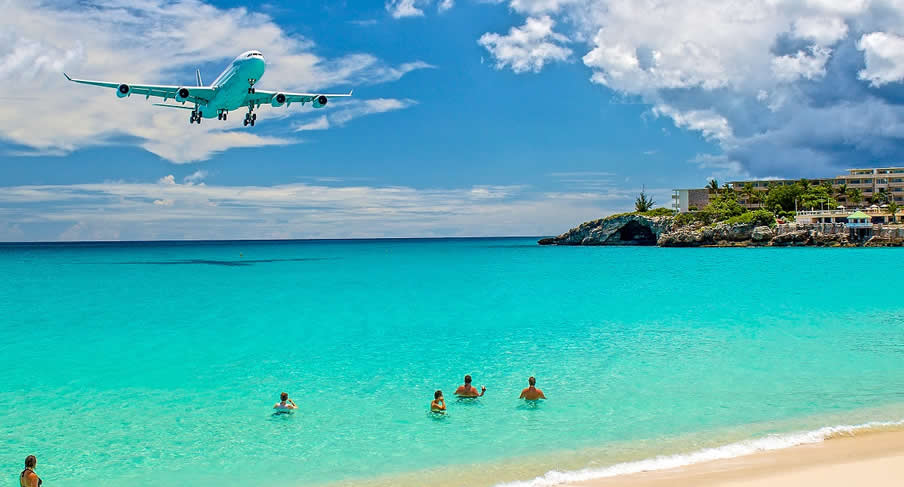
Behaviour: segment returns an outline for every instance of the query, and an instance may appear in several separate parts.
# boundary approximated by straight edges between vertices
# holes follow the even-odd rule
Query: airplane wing
[[[77,83],[115,89],[117,90],[117,96],[122,97],[129,96],[133,94],[144,96],[148,98],[152,96],[161,98],[165,101],[169,99],[188,102],[195,104],[206,105],[213,97],[216,91],[214,88],[208,87],[179,86],[159,85],[144,85],[124,83],[118,83],[78,79],[71,78],[68,74],[64,73],[67,80]],[[189,96],[181,96],[186,94]]]
[[[352,96],[352,91],[346,94],[303,93],[296,93],[260,90],[255,90],[255,93],[246,95],[245,105],[252,103],[256,105],[269,104],[276,107],[284,105],[288,106],[292,103],[306,103],[313,102],[315,107],[320,107],[327,104],[329,99],[339,97],[348,97]]]

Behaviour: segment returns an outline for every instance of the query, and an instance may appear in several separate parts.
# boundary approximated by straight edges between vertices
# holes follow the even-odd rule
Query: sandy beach
[[[819,486],[823,487],[861,485],[874,487],[889,486],[900,486],[904,477],[904,431],[862,433],[855,436],[834,438],[821,443],[805,445],[735,458],[692,465],[687,467],[669,470],[649,472],[570,484],[574,487],[634,487],[697,486],[752,487]]]

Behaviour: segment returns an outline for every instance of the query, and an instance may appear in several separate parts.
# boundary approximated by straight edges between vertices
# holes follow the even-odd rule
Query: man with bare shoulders
[[[472,379],[470,375],[466,375],[464,378],[464,385],[457,387],[459,388],[455,391],[455,395],[462,398],[473,398],[480,397],[484,395],[486,390],[485,386],[481,386],[481,391],[479,392],[471,385]]]
[[[539,389],[535,387],[536,381],[535,377],[531,376],[528,380],[529,384],[528,388],[523,389],[519,398],[531,401],[535,401],[541,399],[546,399],[544,393]]]
[[[282,392],[280,396],[280,402],[276,403],[273,407],[273,409],[277,410],[277,413],[280,414],[288,413],[294,410],[298,409],[298,407],[293,400],[289,398],[288,393]]]

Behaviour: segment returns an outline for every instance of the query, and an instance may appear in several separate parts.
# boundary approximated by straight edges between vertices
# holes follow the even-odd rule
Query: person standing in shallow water
[[[544,393],[539,389],[535,387],[536,381],[535,377],[531,376],[528,380],[529,384],[529,387],[522,390],[520,397],[522,399],[533,401],[541,399],[546,399]]]
[[[34,470],[36,466],[36,457],[33,455],[28,455],[25,460],[25,469],[21,472],[19,480],[20,487],[40,487],[43,481],[35,472]]]
[[[455,391],[455,395],[460,397],[469,398],[480,397],[484,395],[486,390],[486,386],[481,386],[481,391],[479,392],[471,385],[472,379],[470,375],[465,375],[464,380],[464,385],[457,387],[459,388]]]
[[[273,407],[278,412],[288,412],[292,410],[298,409],[298,407],[293,400],[289,399],[287,392],[282,392],[280,396],[280,402],[276,403]]]
[[[441,413],[445,412],[446,408],[442,392],[441,390],[437,390],[434,395],[434,399],[431,403],[431,411],[437,413]]]

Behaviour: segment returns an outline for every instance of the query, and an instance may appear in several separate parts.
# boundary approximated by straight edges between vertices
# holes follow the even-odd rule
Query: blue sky
[[[540,235],[559,233],[582,221],[629,208],[643,184],[661,205],[668,205],[670,188],[702,186],[709,179],[792,177],[841,173],[846,167],[899,163],[904,135],[901,82],[904,76],[904,9],[893,2],[806,0],[732,2],[693,0],[654,2],[627,0],[406,0],[339,2],[296,1],[286,5],[197,0],[35,1],[1,2],[8,14],[0,22],[0,43],[11,47],[0,55],[0,77],[9,90],[0,105],[0,240],[383,237],[394,236]],[[192,85],[196,67],[211,81],[236,54],[248,49],[261,49],[269,64],[260,88],[333,92],[355,89],[355,97],[319,109],[262,107],[256,127],[243,128],[239,117],[192,126],[181,111],[156,109],[140,98],[118,99],[108,90],[65,83],[61,71],[90,79]]]

